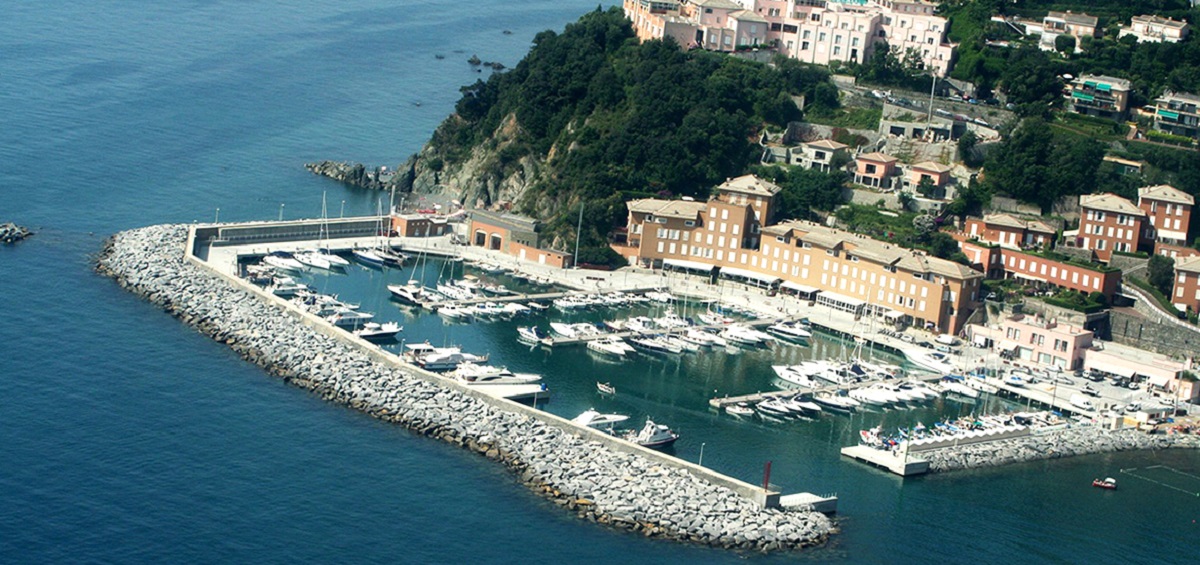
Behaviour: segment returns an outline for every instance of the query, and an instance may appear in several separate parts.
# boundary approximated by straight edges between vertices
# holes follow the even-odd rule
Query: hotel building
[[[752,176],[743,176],[716,187],[710,201],[644,199],[628,202],[628,246],[613,246],[633,263],[651,267],[663,266],[703,272],[805,295],[819,304],[863,316],[876,316],[891,322],[904,323],[948,333],[958,333],[978,304],[982,273],[966,266],[849,232],[799,220],[771,225],[773,204],[780,187]]]

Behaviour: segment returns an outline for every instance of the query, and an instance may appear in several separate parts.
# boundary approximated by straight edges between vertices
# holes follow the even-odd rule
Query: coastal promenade
[[[405,426],[419,434],[439,438],[505,464],[530,487],[586,519],[634,530],[644,535],[722,547],[768,551],[797,548],[823,543],[835,530],[826,516],[806,508],[782,509],[779,494],[569,422],[534,408],[488,396],[405,364],[393,355],[358,339],[229,274],[223,265],[215,269],[189,253],[196,227],[157,226],[116,234],[103,249],[97,268],[121,284],[290,383],[312,390],[326,399]]]

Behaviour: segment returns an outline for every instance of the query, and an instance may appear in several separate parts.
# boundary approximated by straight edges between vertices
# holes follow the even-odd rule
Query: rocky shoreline
[[[394,188],[403,191],[407,191],[411,185],[411,179],[408,183],[404,182],[408,175],[404,174],[398,174],[396,170],[381,166],[370,168],[361,163],[325,160],[316,162],[305,163],[304,168],[315,174],[326,177],[351,186],[368,189],[389,191]]]
[[[682,468],[662,464],[636,452],[618,450],[580,430],[498,407],[457,389],[440,385],[407,370],[376,360],[369,353],[318,331],[304,320],[184,259],[187,226],[167,225],[122,232],[107,240],[96,267],[98,272],[114,278],[124,288],[139,295],[291,384],[307,388],[325,399],[401,425],[418,434],[440,439],[506,465],[526,486],[586,520],[637,532],[641,535],[718,547],[762,551],[790,550],[824,543],[836,529],[828,517],[815,512],[766,509],[733,491]]]
[[[1200,448],[1200,436],[1192,434],[1150,434],[1133,429],[1124,429],[1112,431],[1093,426],[1069,428],[1057,431],[1015,439],[961,446],[921,452],[918,456],[929,461],[929,473],[998,466],[1090,454],[1135,450],[1155,450],[1173,448]]]

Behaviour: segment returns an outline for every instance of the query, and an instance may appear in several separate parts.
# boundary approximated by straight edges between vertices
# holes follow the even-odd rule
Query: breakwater
[[[674,465],[635,446],[504,401],[488,399],[413,369],[388,363],[381,352],[351,345],[349,338],[305,317],[299,312],[215,274],[185,257],[187,226],[155,226],[119,233],[108,240],[98,261],[96,270],[117,280],[121,286],[141,296],[289,383],[309,389],[323,398],[402,425],[416,433],[446,441],[508,466],[523,483],[584,519],[634,531],[642,535],[720,547],[769,551],[793,549],[823,543],[835,530],[830,520],[820,513],[766,508],[676,459]]]
[[[1012,439],[956,446],[919,452],[921,457],[929,462],[928,472],[942,472],[975,468],[1003,466],[1009,464],[1101,453],[1135,450],[1154,450],[1172,448],[1200,448],[1200,436],[1192,434],[1150,434],[1130,428],[1115,430],[1108,430],[1095,426],[1083,426],[1064,429]]]

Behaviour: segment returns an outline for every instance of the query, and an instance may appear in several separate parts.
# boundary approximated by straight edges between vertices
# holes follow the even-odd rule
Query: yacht
[[[464,362],[476,363],[485,363],[488,359],[488,355],[478,355],[462,352],[460,348],[454,347],[435,347],[427,343],[418,343],[405,345],[404,358],[409,362],[432,371],[445,371],[454,369]]]
[[[655,337],[648,336],[642,337],[633,337],[629,338],[629,343],[636,348],[653,353],[672,354],[678,354],[682,353],[682,349],[675,346]]]
[[[379,323],[375,322],[366,322],[358,329],[353,331],[354,335],[367,340],[379,340],[383,341],[390,340],[394,340],[396,336],[403,329],[400,325],[394,322]]]
[[[374,250],[365,248],[354,248],[351,251],[353,257],[360,262],[372,266],[381,266],[385,264],[386,260]]]
[[[813,378],[811,374],[811,369],[803,364],[791,366],[777,365],[771,367],[780,379],[790,384],[803,388],[813,389],[818,388],[824,385]]]
[[[344,268],[350,265],[349,261],[334,253],[329,248],[320,248],[315,253],[335,268]]]
[[[756,411],[765,416],[780,418],[788,418],[791,414],[791,410],[778,399],[774,398],[769,398],[759,402],[754,405]]]
[[[334,325],[340,327],[349,327],[356,328],[370,321],[375,315],[371,313],[361,312],[346,308],[342,308],[332,314],[324,318]]]
[[[948,375],[942,379],[941,385],[948,393],[955,394],[970,399],[978,399],[980,391],[966,385],[962,377],[953,375]]]
[[[667,426],[655,423],[648,418],[645,425],[640,431],[634,432],[632,431],[626,435],[624,439],[640,445],[644,447],[665,447],[674,443],[680,436],[671,430]]]
[[[424,289],[414,280],[410,280],[406,285],[388,285],[387,288],[394,298],[406,304],[415,305],[420,305],[429,299],[426,297]]]
[[[541,380],[541,375],[526,373],[514,373],[506,368],[487,365],[481,365],[468,361],[463,361],[450,374],[459,381],[468,384],[488,384],[492,385],[511,384],[530,384]]]
[[[476,311],[474,307],[468,306],[445,305],[436,310],[439,315],[454,321],[469,322],[475,317]]]
[[[284,270],[293,271],[303,271],[304,265],[295,259],[292,253],[283,251],[276,251],[268,254],[262,259],[263,263],[272,267]]]
[[[517,328],[518,336],[518,340],[525,343],[534,344],[541,343],[550,337],[545,331],[535,326],[523,326]]]
[[[290,298],[311,290],[307,285],[300,283],[289,277],[274,277],[273,282],[264,289],[273,294],[282,298]]]
[[[906,352],[906,357],[913,363],[922,368],[941,374],[947,374],[957,371],[956,367],[951,363],[951,358],[944,353],[933,351],[920,351],[918,352]]]
[[[614,357],[623,358],[633,351],[633,348],[626,343],[621,338],[615,337],[608,337],[589,341],[586,346],[588,350]]]
[[[764,343],[758,334],[747,332],[745,327],[738,326],[730,326],[723,331],[720,336],[732,343],[739,345],[752,346],[758,346]]]
[[[574,423],[582,426],[594,428],[610,428],[614,425],[628,420],[630,416],[618,414],[607,414],[601,413],[593,409],[588,409],[571,420]]]
[[[295,260],[308,267],[325,270],[329,270],[333,268],[332,263],[319,253],[313,252],[305,252],[303,253],[298,253],[294,255]]]
[[[848,413],[853,411],[860,406],[859,402],[849,397],[829,392],[821,392],[813,395],[813,401],[822,407],[835,412]]]
[[[812,336],[811,332],[797,324],[786,322],[780,322],[767,327],[768,331],[786,340],[801,343],[806,343]]]
[[[742,417],[751,415],[754,413],[754,409],[745,403],[736,403],[725,406],[725,411],[730,415]]]
[[[886,407],[897,402],[897,399],[893,396],[888,394],[882,390],[871,387],[863,387],[850,390],[847,395],[853,399],[858,401],[862,404],[881,407]]]
[[[690,353],[699,352],[701,347],[694,343],[689,342],[673,335],[668,334],[658,338],[662,341],[672,346],[679,348],[681,351]]]
[[[551,331],[565,338],[577,338],[579,333],[577,327],[573,324],[558,322],[550,322],[550,327]]]

